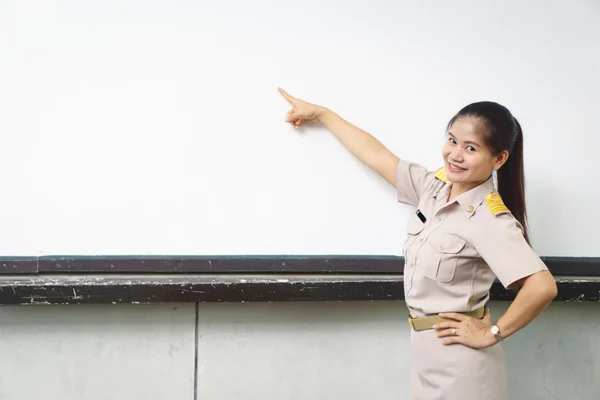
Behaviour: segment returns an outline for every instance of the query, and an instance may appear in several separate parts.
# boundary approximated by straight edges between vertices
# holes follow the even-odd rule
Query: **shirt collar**
[[[490,178],[478,186],[462,194],[449,203],[457,202],[466,213],[472,215],[475,211],[484,201],[487,195],[495,190],[492,175]],[[440,190],[434,193],[434,197],[439,201],[446,201],[450,193],[452,183],[448,181]]]

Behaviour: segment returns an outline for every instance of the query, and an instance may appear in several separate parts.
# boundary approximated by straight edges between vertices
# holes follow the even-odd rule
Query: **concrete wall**
[[[409,336],[404,302],[361,302],[357,303],[257,303],[149,305],[9,306],[0,308],[1,325],[0,330],[0,399],[15,400],[43,399],[52,400],[155,400],[223,400],[254,399],[319,400],[406,399],[409,365]],[[503,344],[508,355],[513,399],[541,400],[554,399],[599,399],[600,389],[600,307],[595,303],[554,303],[539,319]],[[492,303],[492,313],[497,316],[505,310],[509,303]]]

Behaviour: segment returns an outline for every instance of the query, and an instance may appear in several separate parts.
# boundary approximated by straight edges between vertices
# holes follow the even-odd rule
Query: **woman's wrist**
[[[333,112],[325,107],[323,107],[319,106],[316,115],[317,120],[322,123],[325,123],[327,119],[329,119]]]
[[[491,326],[487,328],[486,327],[485,335],[484,333],[486,347],[490,347],[500,342],[498,340],[491,331]]]

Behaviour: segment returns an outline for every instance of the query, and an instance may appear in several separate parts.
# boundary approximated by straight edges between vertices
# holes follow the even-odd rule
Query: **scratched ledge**
[[[370,301],[403,300],[403,280],[401,275],[255,275],[56,275],[8,276],[0,277],[0,304],[38,305],[43,304],[138,303],[225,302],[282,302],[305,301]],[[578,302],[600,302],[600,277],[564,277],[557,280],[560,292],[555,301]],[[491,299],[503,301],[514,299],[514,293],[507,291],[497,282],[491,290]]]
[[[98,256],[50,255],[39,257],[0,257],[0,274],[63,273],[67,274],[78,273],[92,274],[99,273],[140,273],[144,274],[163,273],[177,274],[182,273],[200,273],[223,274],[227,273],[242,274],[254,273],[263,274],[267,273],[368,274],[402,274],[404,263],[403,257],[386,255],[224,255],[220,256],[158,255],[153,256],[143,255],[102,255]],[[541,257],[554,275],[600,276],[600,257]]]

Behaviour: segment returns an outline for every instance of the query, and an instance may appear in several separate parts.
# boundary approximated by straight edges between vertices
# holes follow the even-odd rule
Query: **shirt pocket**
[[[431,279],[441,282],[450,282],[454,277],[462,251],[466,245],[466,241],[456,236],[448,234],[432,235],[428,240],[429,247],[432,257],[425,264],[423,270],[424,275]]]
[[[407,224],[407,233],[405,241],[403,251],[404,249],[405,256],[407,250],[416,240],[419,235],[423,230],[425,228],[425,224],[416,216],[412,216],[409,220]]]

